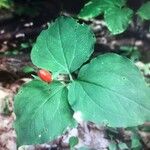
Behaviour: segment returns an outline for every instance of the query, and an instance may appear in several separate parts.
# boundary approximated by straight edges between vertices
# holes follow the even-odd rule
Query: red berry
[[[48,83],[52,82],[52,74],[46,70],[42,69],[37,72],[39,73],[37,73],[40,78],[44,81]]]

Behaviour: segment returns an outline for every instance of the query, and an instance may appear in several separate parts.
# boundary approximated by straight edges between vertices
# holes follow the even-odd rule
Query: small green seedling
[[[79,142],[78,137],[73,136],[71,137],[70,137],[69,141],[70,149],[73,150],[74,148],[78,143]]]

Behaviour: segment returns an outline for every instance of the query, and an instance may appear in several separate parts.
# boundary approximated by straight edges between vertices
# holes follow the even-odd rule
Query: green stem
[[[72,82],[73,80],[72,75],[69,73],[69,77]]]

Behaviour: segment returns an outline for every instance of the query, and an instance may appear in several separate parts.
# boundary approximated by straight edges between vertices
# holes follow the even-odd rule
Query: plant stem
[[[72,82],[73,80],[72,75],[69,73],[69,77]]]

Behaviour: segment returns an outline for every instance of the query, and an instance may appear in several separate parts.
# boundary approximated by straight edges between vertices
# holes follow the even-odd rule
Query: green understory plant
[[[142,148],[142,138],[141,138],[139,133],[139,129],[138,127],[134,127],[123,129],[124,131],[122,132],[125,132],[120,134],[124,134],[123,136],[119,136],[120,132],[118,129],[112,128],[107,127],[107,133],[108,131],[107,135],[108,135],[110,139],[109,150],[141,150]]]
[[[14,110],[16,115],[15,128],[17,135],[17,140],[18,146],[22,145],[37,144],[44,143],[55,139],[69,129],[77,126],[77,122],[74,118],[74,114],[78,115],[78,119],[85,121],[90,121],[97,124],[106,125],[112,127],[130,127],[139,125],[150,120],[150,90],[146,85],[142,75],[135,65],[127,58],[113,53],[109,53],[98,56],[90,61],[88,61],[94,49],[95,37],[90,28],[86,25],[77,23],[77,21],[69,17],[60,17],[50,24],[47,30],[42,31],[32,49],[31,56],[32,61],[38,68],[42,68],[51,72],[53,76],[53,82],[49,84],[38,79],[33,79],[31,82],[24,84],[15,97]],[[57,79],[61,76],[65,76],[68,78]]]
[[[5,8],[5,9],[9,9],[11,6],[13,2],[11,1],[13,0],[0,0],[0,9]]]
[[[80,18],[87,20],[91,19],[100,15],[104,15],[104,19],[109,30],[112,34],[119,34],[125,31],[132,20],[133,15],[135,14],[139,16],[143,20],[150,20],[150,1],[143,3],[143,5],[135,12],[130,8],[127,5],[127,0],[89,0],[88,3],[86,3],[82,10],[80,12],[78,16]]]

